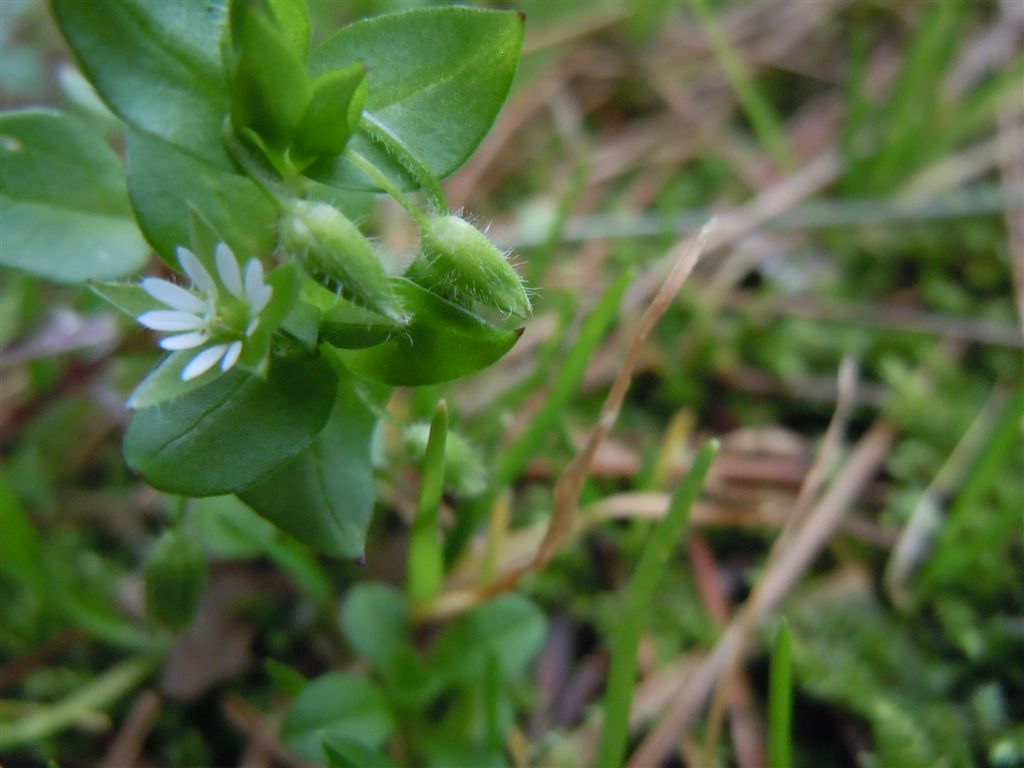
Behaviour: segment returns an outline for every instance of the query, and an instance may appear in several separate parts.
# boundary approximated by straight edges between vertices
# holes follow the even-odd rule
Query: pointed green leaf
[[[55,112],[26,111],[0,114],[0,218],[0,264],[62,282],[78,282],[90,279],[107,279],[134,272],[145,263],[148,249],[131,217],[121,161],[92,128],[77,118]]]
[[[373,125],[393,138],[395,143],[439,179],[449,175],[466,161],[490,128],[506,98],[517,67],[523,32],[523,19],[515,12],[456,7],[413,10],[360,21],[346,27],[311,52],[309,66],[314,77],[362,61],[367,69],[367,94],[364,125]],[[352,147],[389,171],[401,184],[413,186],[412,178],[361,128],[352,141]],[[326,183],[372,189],[376,186],[342,159],[318,176]]]
[[[130,132],[128,139],[128,182],[133,206],[144,234],[154,248],[169,265],[178,270],[175,248],[192,242],[189,224],[191,208],[199,212],[242,261],[267,255],[276,243],[277,207],[246,177],[207,164],[165,142],[137,132]]]
[[[147,311],[164,309],[168,308],[144,291],[140,283],[103,282],[89,284],[90,289],[109,303],[115,308],[134,319]]]
[[[295,53],[269,13],[254,7],[245,14],[238,57],[231,89],[231,118],[236,134],[243,135],[244,128],[254,131],[268,147],[283,150],[290,141],[302,118],[310,97],[311,86],[302,61]]]
[[[320,156],[334,156],[342,153],[358,123],[366,96],[365,68],[360,61],[343,68],[324,73],[313,84],[313,92],[289,152],[293,161],[301,165]]]
[[[495,327],[469,311],[447,301],[408,280],[397,278],[392,281],[404,309],[413,318],[408,326],[385,342],[367,349],[342,351],[340,355],[344,365],[361,376],[395,386],[420,386],[451,380],[474,373],[492,364],[509,351],[521,333]]]
[[[56,20],[86,75],[110,109],[135,129],[157,136],[188,153],[228,171],[233,166],[221,142],[223,119],[228,110],[228,96],[221,61],[220,40],[226,20],[226,4],[221,0],[196,0],[189,2],[122,0],[115,2],[83,2],[79,0],[51,0]]]
[[[305,450],[239,495],[254,510],[283,530],[318,552],[340,558],[354,558],[363,554],[366,534],[375,504],[375,489],[371,459],[371,444],[376,418],[352,387],[351,381],[343,378],[338,385],[336,402],[326,426]]]
[[[330,365],[320,359],[275,359],[267,381],[233,369],[206,386],[162,405],[136,411],[125,437],[124,452],[129,465],[142,473],[154,488],[195,497],[237,492],[259,480],[304,450],[327,421],[334,399],[336,377]]]
[[[398,764],[379,752],[354,739],[335,736],[326,738],[323,744],[330,768],[398,768]]]

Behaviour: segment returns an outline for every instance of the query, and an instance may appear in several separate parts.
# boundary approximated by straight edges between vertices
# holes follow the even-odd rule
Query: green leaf
[[[342,69],[330,71],[320,76],[313,84],[313,92],[295,136],[290,152],[292,160],[301,165],[321,155],[334,156],[342,153],[358,123],[366,97],[365,68],[360,61]]]
[[[191,154],[225,170],[234,167],[222,146],[222,125],[228,109],[228,97],[221,59],[220,41],[227,11],[223,0],[197,0],[190,2],[153,2],[149,0],[122,0],[96,3],[73,0],[51,0],[58,25],[87,76],[110,109],[135,129],[157,136]]]
[[[51,589],[51,577],[46,567],[42,542],[36,529],[22,507],[15,493],[8,471],[0,466],[0,573],[19,582],[34,595],[44,598]]]
[[[404,309],[413,318],[408,326],[385,342],[367,349],[342,351],[340,356],[345,366],[361,376],[395,386],[419,386],[447,381],[474,373],[492,364],[509,351],[519,337],[520,332],[501,329],[489,324],[475,314],[441,298],[408,280],[397,278],[391,281]]]
[[[336,738],[353,739],[372,748],[379,747],[393,731],[394,723],[383,693],[373,682],[349,674],[336,672],[322,676],[312,681],[298,694],[281,725],[280,736],[287,746],[302,758],[316,762],[327,762],[322,742]]]
[[[264,668],[278,692],[292,698],[299,694],[308,682],[306,677],[291,666],[267,657],[264,661]]]
[[[363,123],[350,145],[408,186],[414,181],[392,158],[397,149],[412,156],[430,173],[439,178],[449,175],[466,161],[489,130],[505,100],[515,74],[523,36],[523,21],[516,12],[453,7],[412,10],[361,21],[345,27],[312,52],[308,66],[314,77],[361,61],[366,67],[368,88]],[[364,188],[377,187],[342,158],[320,177],[327,183]],[[395,146],[385,149],[368,136],[367,125],[372,133],[387,134]]]
[[[222,374],[217,366],[190,380],[184,382],[181,377],[185,368],[197,354],[197,350],[190,349],[172,353],[164,358],[131,393],[126,404],[128,408],[135,410],[149,408],[197,390],[214,381]]]
[[[230,19],[231,43],[235,49],[240,47],[247,14],[254,7],[265,9],[271,16],[296,57],[303,62],[307,59],[310,42],[310,24],[306,0],[231,0],[229,11]],[[233,67],[228,59],[225,68],[229,72]]]
[[[510,679],[521,675],[540,649],[545,636],[546,626],[544,615],[534,603],[519,594],[509,594],[483,604],[458,618],[445,630],[435,643],[432,654],[432,666],[442,678],[453,683],[473,682],[483,678],[490,654],[495,654],[505,677]]]
[[[127,144],[128,183],[132,202],[142,231],[153,247],[168,264],[178,270],[175,248],[191,243],[190,210],[195,209],[230,247],[241,261],[269,254],[276,242],[277,208],[248,178],[201,161],[165,142],[138,132],[130,132]]]
[[[323,744],[330,768],[398,768],[397,763],[393,762],[390,758],[354,739],[335,736],[331,738],[325,738]]]
[[[259,322],[253,333],[245,341],[238,363],[239,368],[250,372],[262,377],[266,375],[270,361],[271,342],[274,334],[283,323],[296,301],[302,276],[300,268],[293,262],[287,262],[272,270],[266,277],[266,282],[272,289],[272,299],[259,315]]]
[[[136,412],[125,436],[124,449],[127,461],[158,489],[190,496],[208,496],[235,492],[245,488],[303,451],[326,423],[334,398],[336,377],[330,365],[322,359],[276,359],[266,381],[233,369],[205,387],[157,407],[146,408]]]
[[[311,94],[311,85],[302,61],[291,48],[288,40],[276,24],[269,10],[265,12],[255,5],[244,14],[238,59],[231,88],[231,120],[237,134],[242,136],[247,128],[257,134],[266,145],[277,150],[283,150],[291,140],[302,118]]]
[[[305,280],[301,294],[303,301],[316,316],[316,327],[312,330],[320,339],[340,348],[360,349],[383,343],[393,333],[400,331],[403,327],[399,322],[345,299],[338,293],[327,289],[313,280]]]
[[[0,114],[0,218],[0,264],[65,283],[111,278],[134,272],[145,263],[148,250],[132,219],[120,160],[91,127],[76,118],[55,112],[26,111]]]
[[[134,319],[147,311],[165,309],[167,307],[144,291],[140,283],[100,282],[102,283],[90,283],[89,288],[118,310]]]
[[[340,558],[353,558],[363,555],[366,532],[372,516],[375,500],[375,489],[371,456],[371,443],[377,418],[354,390],[349,376],[339,381],[335,405],[326,426],[306,449],[241,494],[240,498],[266,519],[318,552]]]
[[[351,587],[347,593],[340,609],[339,618],[342,631],[349,646],[370,664],[378,673],[385,674],[394,667],[400,650],[409,645],[410,631],[408,608],[404,595],[394,587],[379,583],[360,583]]]

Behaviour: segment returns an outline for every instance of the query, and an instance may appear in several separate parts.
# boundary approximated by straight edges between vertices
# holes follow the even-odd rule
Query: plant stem
[[[413,524],[409,545],[407,573],[407,591],[410,602],[414,607],[430,601],[440,593],[443,576],[443,551],[438,526],[438,513],[442,497],[445,471],[445,450],[448,426],[448,412],[446,402],[442,399],[437,406],[431,424],[422,474],[422,483],[416,517]]]
[[[39,710],[17,721],[6,723],[0,731],[0,749],[7,750],[23,744],[37,742],[74,724],[86,713],[105,709],[126,694],[148,676],[156,665],[159,657],[147,654],[124,661],[62,700]]]
[[[437,177],[407,148],[403,142],[373,116],[364,112],[360,122],[360,127],[372,141],[385,150],[419,185],[438,213],[448,213],[448,203]]]
[[[367,158],[354,150],[349,149],[346,156],[353,164],[368,176],[403,207],[416,222],[421,227],[425,225],[427,219],[424,214],[397,185],[393,184],[383,172]]]

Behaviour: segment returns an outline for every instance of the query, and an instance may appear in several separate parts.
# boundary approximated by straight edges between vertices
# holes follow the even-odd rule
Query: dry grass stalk
[[[544,568],[560,547],[572,534],[577,514],[580,494],[590,472],[590,467],[598,447],[614,426],[631,383],[633,372],[647,338],[693,270],[715,229],[716,220],[710,220],[696,237],[682,241],[669,253],[674,266],[644,313],[586,444],[576,455],[562,474],[555,486],[553,509],[545,536],[531,562],[527,565],[507,573],[477,589],[445,594],[426,609],[421,617],[437,617],[459,612],[490,596],[513,589],[524,574]]]
[[[839,526],[849,508],[877,471],[891,448],[895,435],[893,428],[885,421],[877,421],[858,443],[844,466],[793,538],[784,557],[780,557],[762,577],[756,603],[749,600],[743,611],[749,611],[755,624],[767,616],[793,587]],[[679,741],[679,734],[685,731],[704,703],[742,636],[744,616],[739,614],[731,623],[714,648],[679,692],[662,721],[644,739],[628,762],[628,768],[646,768],[660,763]]]

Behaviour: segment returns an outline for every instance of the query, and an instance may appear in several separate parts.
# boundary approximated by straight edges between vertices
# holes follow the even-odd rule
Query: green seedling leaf
[[[155,623],[173,630],[180,630],[189,623],[198,605],[206,580],[206,563],[201,549],[181,530],[168,530],[156,541],[147,556],[144,570],[146,615]]]
[[[398,590],[386,584],[372,583],[355,584],[347,593],[339,611],[339,622],[346,640],[352,650],[367,660],[373,669],[385,676],[394,667],[400,650],[409,645],[410,631],[408,606],[404,595]]]
[[[109,108],[136,130],[157,136],[182,150],[226,171],[234,168],[221,142],[223,119],[228,110],[228,96],[221,62],[220,37],[226,14],[226,4],[220,0],[197,2],[152,2],[148,0],[122,0],[118,2],[90,3],[79,0],[53,0],[52,5],[57,23],[85,73]]]
[[[389,758],[359,741],[353,739],[335,736],[331,738],[325,738],[323,746],[328,759],[328,765],[332,768],[398,768],[398,765]]]
[[[280,736],[287,746],[302,758],[315,762],[327,762],[323,747],[324,740],[339,738],[356,740],[370,748],[378,748],[388,737],[395,726],[383,692],[373,682],[345,673],[329,673],[310,682],[297,696],[285,716],[281,725]]]
[[[350,380],[342,379],[338,385],[335,405],[326,426],[302,452],[241,494],[240,498],[262,516],[317,552],[340,558],[354,558],[363,555],[366,533],[373,512],[375,493],[371,455],[371,443],[377,419],[355,391]]]
[[[327,421],[334,400],[336,378],[330,365],[321,359],[277,359],[266,381],[232,369],[205,387],[157,407],[136,411],[125,437],[124,450],[129,465],[141,472],[155,488],[193,497],[217,495],[240,491],[284,464],[308,447]]]
[[[301,167],[321,156],[336,156],[342,153],[359,122],[366,96],[365,67],[360,61],[341,69],[328,72],[320,76],[313,84],[312,94],[289,152],[292,161]]]
[[[0,264],[66,284],[93,279],[108,279],[134,272],[144,265],[148,251],[132,218],[120,160],[91,127],[77,118],[55,112],[26,111],[0,114],[0,218]]]
[[[405,310],[412,318],[408,326],[384,343],[367,349],[342,351],[341,358],[347,368],[364,377],[394,386],[420,386],[451,380],[474,373],[492,364],[509,351],[519,337],[520,332],[501,329],[491,325],[466,309],[447,301],[408,280],[397,278],[392,280],[395,291]]]
[[[236,133],[243,137],[247,129],[253,131],[266,146],[281,151],[288,145],[300,123],[311,95],[311,86],[302,61],[291,48],[289,41],[277,26],[269,10],[261,10],[258,5],[251,5],[243,17],[238,56],[231,88],[231,119]]]
[[[189,224],[194,210],[208,221],[219,237],[230,246],[240,260],[268,255],[276,243],[277,208],[248,178],[203,162],[165,142],[138,132],[130,132],[127,144],[128,187],[139,225],[151,245],[172,268],[179,269],[174,250],[193,241]]]
[[[413,10],[360,21],[345,27],[311,53],[309,67],[314,77],[361,61],[367,68],[367,95],[363,121],[351,143],[357,151],[388,171],[403,186],[416,186],[415,175],[394,160],[395,156],[408,155],[434,177],[445,178],[465,162],[489,130],[505,100],[515,74],[523,36],[523,19],[515,12],[452,7]],[[378,187],[343,158],[316,176],[329,184],[374,189]]]
[[[519,594],[509,594],[483,604],[458,618],[444,630],[432,649],[431,665],[443,679],[451,683],[467,683],[483,679],[490,654],[494,654],[506,679],[514,678],[522,674],[540,649],[545,637],[546,623],[543,613],[534,603]]]

